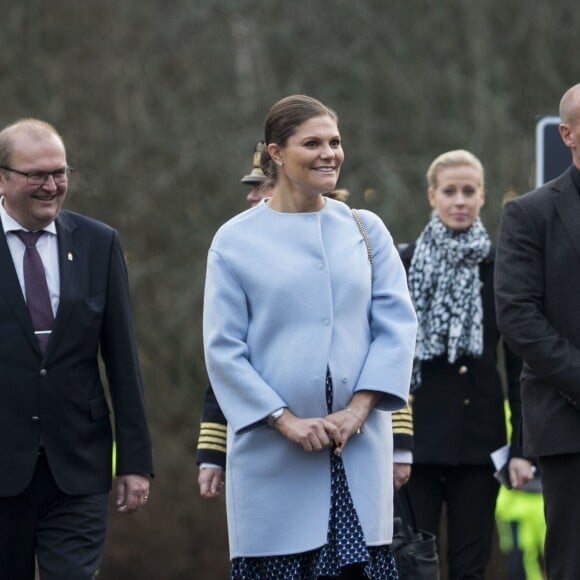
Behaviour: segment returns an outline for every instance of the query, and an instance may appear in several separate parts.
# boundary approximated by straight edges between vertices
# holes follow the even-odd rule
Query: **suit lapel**
[[[29,311],[19,282],[5,235],[0,231],[0,269],[2,280],[0,284],[0,294],[7,304],[20,324],[26,337],[36,350],[40,352],[37,341],[35,336]]]
[[[554,182],[551,188],[558,193],[554,196],[554,203],[559,215],[576,251],[580,258],[580,228],[578,227],[580,212],[580,196],[573,182],[570,169]]]
[[[46,356],[49,357],[61,340],[79,291],[79,268],[80,264],[78,248],[75,238],[76,225],[66,212],[61,211],[55,223],[58,237],[58,249],[60,288],[59,304],[52,333],[46,349]]]

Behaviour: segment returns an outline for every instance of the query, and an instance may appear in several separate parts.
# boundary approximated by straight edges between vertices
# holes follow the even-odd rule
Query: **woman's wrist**
[[[288,421],[292,421],[292,419],[296,417],[291,413],[287,407],[284,407],[282,413],[271,426],[277,430],[284,436],[287,431]]]
[[[269,426],[273,427],[277,420],[281,417],[284,412],[285,407],[282,407],[276,410],[267,417],[266,421]]]
[[[356,418],[359,423],[356,433],[359,434],[363,433],[364,429],[364,420],[350,407],[346,407],[344,410],[351,415]]]
[[[377,391],[366,390],[362,390],[356,392],[351,399],[347,407],[351,409],[359,416],[364,423],[370,413],[379,401],[382,395],[383,394]]]

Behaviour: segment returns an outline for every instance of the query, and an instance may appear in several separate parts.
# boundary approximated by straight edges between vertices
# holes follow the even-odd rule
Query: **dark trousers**
[[[91,580],[99,566],[105,541],[108,493],[80,496],[71,496],[62,492],[56,484],[45,456],[40,454],[31,485],[21,494],[14,497],[0,497],[0,580],[34,580],[36,556],[38,562],[41,580]]]
[[[539,457],[539,461],[544,501],[544,509],[547,527],[545,546],[545,567],[549,580],[578,580],[580,576],[580,502],[579,484],[580,480],[580,453]]]
[[[492,535],[495,523],[495,508],[499,485],[493,476],[493,466],[473,466],[469,465],[453,466],[413,464],[411,477],[407,486],[408,496],[415,514],[417,527],[438,536],[443,504],[447,510],[447,563],[449,580],[483,580],[485,573],[485,567],[490,556]]]

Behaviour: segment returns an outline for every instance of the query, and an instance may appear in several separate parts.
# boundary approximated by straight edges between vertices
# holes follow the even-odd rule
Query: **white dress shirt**
[[[54,221],[43,229],[49,234],[41,236],[38,240],[36,246],[44,267],[54,317],[59,306],[60,286],[57,233]],[[4,199],[2,196],[0,206],[0,215],[2,226],[24,297],[26,296],[25,289],[23,267],[23,259],[25,251],[25,245],[14,232],[20,230],[28,231],[7,213],[4,207]]]

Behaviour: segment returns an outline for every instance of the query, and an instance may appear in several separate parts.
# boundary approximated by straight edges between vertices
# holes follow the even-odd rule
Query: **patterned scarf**
[[[418,388],[421,382],[420,366],[422,361],[426,361],[447,353],[448,363],[454,363],[461,355],[481,356],[483,348],[482,304],[480,290],[479,263],[490,253],[491,241],[479,217],[467,230],[458,233],[450,230],[444,225],[438,216],[434,215],[418,238],[408,274],[408,285],[419,321],[415,353],[415,359],[411,390]]]

